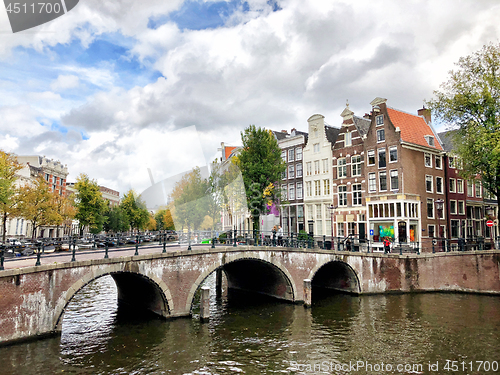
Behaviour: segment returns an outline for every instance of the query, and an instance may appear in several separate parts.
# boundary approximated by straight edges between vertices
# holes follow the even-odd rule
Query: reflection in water
[[[70,304],[64,318],[62,336],[0,349],[1,374],[131,374],[228,374],[302,373],[297,369],[306,370],[308,364],[327,371],[322,373],[349,373],[345,371],[330,371],[335,365],[358,361],[376,364],[421,364],[423,369],[412,373],[429,373],[428,364],[439,362],[441,374],[447,359],[459,361],[500,361],[500,299],[496,297],[461,294],[418,294],[369,296],[321,295],[315,290],[312,309],[241,293],[230,293],[217,300],[213,288],[213,278],[206,281],[212,288],[212,319],[204,325],[195,319],[154,320],[124,315],[117,308],[115,282],[109,277],[103,277],[81,290]],[[385,372],[359,370],[357,374]]]

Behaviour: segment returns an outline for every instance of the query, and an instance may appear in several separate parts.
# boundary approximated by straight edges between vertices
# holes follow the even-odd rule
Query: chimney
[[[285,134],[288,134],[287,130],[282,130],[281,132]]]
[[[366,114],[362,117],[369,120],[371,120],[371,117],[369,113],[364,113]]]
[[[431,111],[424,106],[423,108],[418,110],[418,114],[419,116],[423,116],[427,124],[430,124],[431,122]]]

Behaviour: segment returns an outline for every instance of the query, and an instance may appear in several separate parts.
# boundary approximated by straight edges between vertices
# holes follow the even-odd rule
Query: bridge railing
[[[213,248],[217,246],[234,246],[245,245],[258,247],[262,246],[329,250],[336,251],[371,253],[415,254],[427,253],[479,251],[500,248],[500,237],[492,238],[477,237],[469,239],[457,238],[458,239],[430,238],[420,241],[408,242],[390,241],[388,250],[383,242],[375,241],[351,235],[346,237],[319,236],[314,237],[306,233],[285,233],[281,236],[279,231],[236,230],[218,231],[206,231],[184,231],[180,232],[166,231],[161,231],[142,233],[120,233],[103,236],[96,235],[84,238],[73,236],[61,239],[47,239],[37,242],[33,251],[36,255],[35,267],[41,264],[41,258],[51,256],[55,249],[69,251],[71,255],[71,261],[77,261],[77,255],[85,251],[95,252],[104,250],[104,258],[108,258],[110,251],[120,251],[135,248],[135,255],[139,255],[141,247],[150,246],[159,247],[161,252],[166,252],[168,247],[177,246],[186,246],[189,251],[194,246],[209,245]],[[0,270],[4,270],[5,254],[5,246],[1,245],[0,250]]]

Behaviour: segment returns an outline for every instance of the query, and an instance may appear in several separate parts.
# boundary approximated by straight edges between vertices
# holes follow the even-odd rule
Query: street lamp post
[[[331,249],[333,248],[334,238],[334,228],[333,230],[334,223],[333,216],[334,218],[334,213],[337,207],[332,204],[331,205],[327,207],[331,210]]]
[[[441,228],[440,223],[441,215],[443,210],[444,200],[440,199],[439,199],[435,201],[437,214],[438,216],[438,238],[441,236],[440,231],[441,233]],[[441,247],[442,249],[442,246]]]

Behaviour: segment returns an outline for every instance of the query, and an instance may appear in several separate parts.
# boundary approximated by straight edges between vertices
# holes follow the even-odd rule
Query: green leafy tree
[[[285,170],[286,166],[281,157],[281,151],[276,140],[271,131],[261,128],[256,128],[255,125],[251,125],[241,133],[243,146],[242,150],[235,160],[236,165],[240,168],[242,175],[246,193],[247,204],[253,219],[253,225],[255,229],[259,229],[259,216],[264,212],[266,204],[277,201],[280,194],[280,189],[275,188],[276,183],[281,179],[281,175]],[[265,192],[270,194],[265,196]]]
[[[75,218],[79,221],[80,235],[83,235],[84,228],[88,227],[91,233],[97,234],[102,231],[105,217],[106,204],[98,185],[95,180],[90,180],[86,174],[82,174],[78,176],[75,186],[76,192],[75,202],[76,210]]]
[[[21,187],[20,187],[18,197],[19,201],[18,205],[19,215],[23,217],[32,224],[32,238],[34,239],[38,228],[42,226],[59,225],[63,222],[63,216],[59,213],[58,196],[57,194],[51,191],[49,185],[41,175],[35,179],[33,183],[28,183]]]
[[[18,190],[16,186],[16,180],[17,178],[16,173],[21,169],[21,165],[18,164],[16,158],[13,154],[6,153],[0,150],[0,210],[2,221],[3,234],[2,237],[2,242],[5,243],[6,233],[6,224],[8,219],[17,215],[18,213],[18,209],[17,205],[18,201],[16,197]]]
[[[123,210],[127,218],[127,220],[131,228],[138,230],[144,230],[149,222],[150,216],[145,204],[140,198],[133,190],[129,190],[125,195],[121,202],[120,206]]]
[[[449,79],[441,85],[441,89],[434,92],[436,98],[427,103],[436,117],[450,123],[456,130],[453,134],[453,143],[456,148],[455,153],[461,158],[463,166],[462,177],[472,179],[479,175],[484,186],[487,190],[500,197],[500,45],[488,44],[479,51],[459,59],[456,70],[450,71]]]
[[[124,211],[122,207],[118,205],[110,206],[109,205],[105,213],[106,218],[104,224],[104,230],[107,232],[114,232],[114,233],[127,231],[130,226],[127,216]]]

